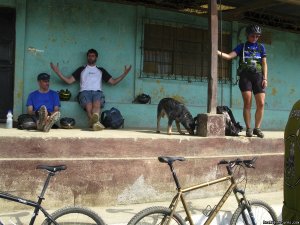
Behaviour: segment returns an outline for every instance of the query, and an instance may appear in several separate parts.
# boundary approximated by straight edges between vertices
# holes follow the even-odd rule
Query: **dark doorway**
[[[15,48],[15,10],[10,8],[0,8],[0,25],[1,29],[0,36],[0,122],[6,121],[6,115],[8,111],[13,109],[14,84],[14,80]]]

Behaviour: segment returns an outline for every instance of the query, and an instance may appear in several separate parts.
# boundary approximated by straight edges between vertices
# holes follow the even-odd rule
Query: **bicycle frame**
[[[47,188],[48,187],[51,176],[54,176],[54,173],[49,172],[48,176],[45,182],[41,193],[39,197],[38,195],[38,200],[37,202],[31,201],[33,200],[24,199],[14,195],[8,194],[10,193],[0,192],[0,198],[15,202],[29,206],[34,208],[34,212],[31,218],[29,225],[33,225],[37,216],[40,210],[41,211],[42,211],[46,218],[48,218],[53,224],[58,225],[58,224],[52,217],[41,205],[41,204],[44,199],[44,195]]]
[[[168,206],[171,211],[170,215],[165,216],[162,222],[164,225],[166,221],[168,225],[169,225],[171,220],[174,215],[179,202],[180,201],[182,202],[186,216],[186,220],[189,221],[190,225],[194,225],[190,212],[185,199],[184,194],[198,189],[227,181],[230,181],[230,185],[225,192],[223,196],[216,206],[210,211],[208,217],[204,223],[204,225],[209,225],[215,217],[229,197],[232,192],[234,193],[237,202],[239,207],[245,207],[249,214],[252,224],[256,225],[256,223],[251,207],[250,203],[247,199],[245,195],[245,191],[238,188],[234,176],[234,172],[233,168],[238,165],[239,167],[242,164],[249,168],[256,168],[252,165],[256,162],[256,157],[251,160],[246,160],[236,159],[235,161],[231,161],[221,160],[217,165],[226,164],[227,173],[228,175],[218,179],[204,183],[185,188],[181,188],[180,183],[176,174],[175,170],[173,166],[173,162],[177,161],[185,161],[185,157],[177,157],[161,156],[157,159],[163,163],[167,163],[171,171],[174,181],[176,185],[177,193],[172,200],[171,204]],[[242,216],[246,224],[249,224],[247,220],[248,220],[246,213],[242,210]],[[237,195],[240,193],[241,197]]]
[[[204,225],[209,225],[215,217],[229,197],[232,192],[234,192],[234,194],[239,205],[243,200],[248,208],[249,207],[250,207],[247,202],[244,191],[240,190],[237,189],[237,185],[233,176],[230,168],[227,168],[228,172],[230,175],[211,181],[200,184],[186,188],[180,188],[179,182],[176,175],[174,170],[171,168],[175,182],[177,184],[177,193],[174,197],[169,207],[172,211],[169,219],[167,225],[169,225],[169,223],[178,205],[179,201],[181,201],[188,220],[190,224],[190,225],[194,225],[194,223],[192,219],[191,214],[187,205],[185,198],[183,194],[212,185],[230,180],[231,184],[228,188],[223,196],[216,206],[213,208],[205,222]],[[240,198],[238,197],[237,193],[239,193],[244,197]]]

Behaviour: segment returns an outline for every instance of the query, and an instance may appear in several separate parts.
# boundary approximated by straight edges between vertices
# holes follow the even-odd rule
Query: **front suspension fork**
[[[242,212],[242,216],[244,221],[246,225],[255,225],[257,224],[253,214],[250,202],[247,199],[244,191],[239,189],[235,189],[234,192],[235,195],[238,202],[239,207],[244,207],[246,210],[243,210]],[[252,223],[248,223],[251,221],[247,221],[250,219],[248,217],[247,219],[246,211],[247,209],[250,218]],[[242,198],[239,198],[237,194],[238,193],[242,195]]]

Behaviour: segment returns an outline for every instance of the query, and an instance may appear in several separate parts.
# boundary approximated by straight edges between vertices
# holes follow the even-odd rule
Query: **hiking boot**
[[[246,131],[246,137],[252,137],[253,136],[253,132],[251,128],[247,128]]]
[[[99,114],[97,113],[93,113],[91,120],[92,123],[96,123],[99,122]]]
[[[37,130],[43,131],[45,125],[47,120],[48,114],[48,112],[46,106],[42,105],[39,110],[38,112],[39,116],[39,118],[37,122]]]
[[[59,120],[60,116],[60,112],[58,111],[59,112],[55,112],[50,116],[49,116],[43,129],[44,132],[49,132],[52,127],[54,124],[55,123]]]
[[[93,130],[95,131],[99,131],[104,129],[105,128],[99,121],[95,123],[94,123],[92,127]]]
[[[256,135],[258,136],[256,137],[264,138],[264,135],[260,128],[256,128],[253,130],[253,134]]]
[[[89,122],[89,125],[92,129],[93,127],[93,125],[98,122],[99,122],[99,114],[97,113],[93,113],[93,114]]]

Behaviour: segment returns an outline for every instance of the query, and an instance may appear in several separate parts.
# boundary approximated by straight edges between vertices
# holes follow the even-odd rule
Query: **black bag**
[[[26,129],[27,130],[33,130],[37,129],[36,121],[36,117],[33,115],[25,114],[23,114],[18,117],[18,121],[17,128],[22,130]]]
[[[237,122],[236,121],[230,108],[226,106],[217,106],[217,114],[223,114],[225,117],[225,135],[228,136],[238,136],[238,133],[242,131],[243,129],[243,127]]]
[[[119,110],[113,107],[109,110],[106,110],[102,112],[101,117],[101,123],[107,128],[117,129],[121,127],[124,128],[124,119]]]

